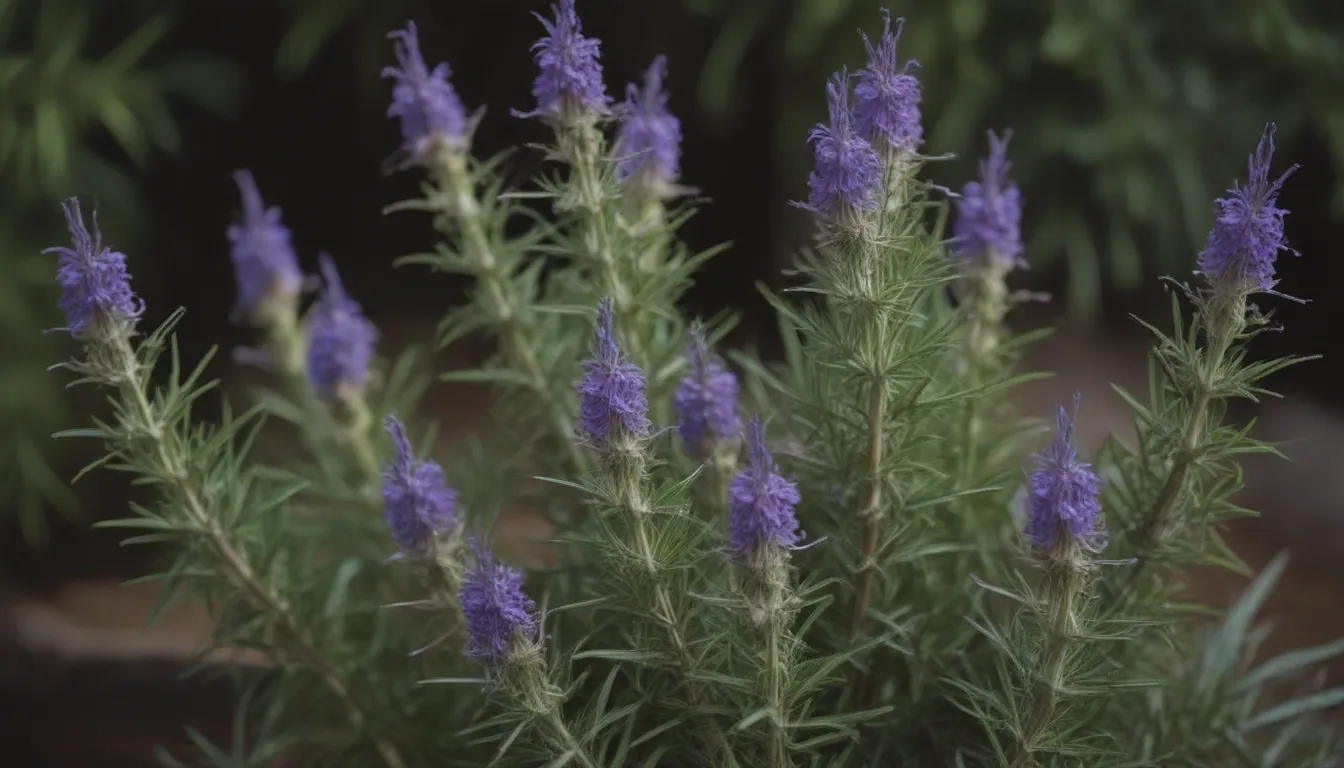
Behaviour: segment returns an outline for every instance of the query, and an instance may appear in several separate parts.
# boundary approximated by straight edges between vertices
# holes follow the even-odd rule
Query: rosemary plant
[[[1127,395],[1138,429],[1134,445],[1113,440],[1089,463],[1072,439],[1081,402],[1060,410],[1047,445],[1003,395],[1034,374],[1018,372],[1018,352],[1037,334],[1013,332],[1011,274],[1031,261],[1019,235],[1023,198],[1009,175],[1009,134],[992,134],[979,177],[957,194],[923,181],[921,82],[896,54],[901,22],[888,19],[855,76],[842,71],[825,85],[828,120],[809,135],[815,166],[799,213],[816,221],[815,246],[799,256],[796,287],[770,298],[787,346],[782,362],[715,352],[724,322],[687,322],[676,307],[702,259],[680,245],[680,123],[666,110],[664,58],[658,57],[616,108],[605,92],[598,41],[583,35],[574,0],[559,0],[536,45],[535,111],[555,134],[547,155],[565,168],[522,191],[504,188],[501,158],[473,158],[472,137],[488,123],[465,112],[445,64],[427,65],[414,24],[392,33],[392,116],[403,128],[396,167],[426,174],[423,198],[392,207],[432,212],[441,247],[403,261],[472,277],[476,291],[442,323],[439,343],[486,332],[499,346],[486,368],[441,377],[493,383],[500,401],[498,431],[449,468],[433,459],[433,430],[416,411],[427,380],[413,352],[390,364],[379,357],[379,333],[328,256],[305,278],[278,209],[265,206],[257,180],[241,171],[242,217],[228,232],[238,279],[236,319],[257,329],[262,344],[240,356],[275,375],[244,414],[203,425],[192,407],[211,390],[196,365],[185,375],[171,336],[183,313],[141,338],[141,311],[122,257],[66,202],[72,245],[58,249],[61,305],[82,354],[62,367],[108,392],[112,414],[66,434],[103,440],[107,466],[133,473],[157,495],[108,525],[138,530],[128,542],[170,542],[169,587],[204,597],[216,618],[215,651],[253,650],[237,743],[229,750],[194,737],[212,764],[584,766],[1076,766],[1336,766],[1342,754],[1317,715],[1344,702],[1344,690],[1315,688],[1265,705],[1266,692],[1344,651],[1340,642],[1251,664],[1260,636],[1250,622],[1284,564],[1277,560],[1215,627],[1199,621],[1180,591],[1179,570],[1196,564],[1242,567],[1219,537],[1219,524],[1238,513],[1239,455],[1269,449],[1223,418],[1230,398],[1259,396],[1261,379],[1296,360],[1253,362],[1244,343],[1270,322],[1249,297],[1274,293],[1275,258],[1286,247],[1268,128],[1241,183],[1219,202],[1195,288],[1173,281],[1174,331],[1155,334],[1148,397]],[[492,553],[508,539],[504,505],[549,518],[555,531],[527,576]],[[289,425],[300,447],[273,461],[251,450],[267,418]]]

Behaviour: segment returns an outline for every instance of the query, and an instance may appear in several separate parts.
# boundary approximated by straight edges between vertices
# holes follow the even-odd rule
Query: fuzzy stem
[[[793,768],[788,735],[784,726],[789,707],[785,699],[785,687],[787,680],[787,666],[781,646],[787,642],[792,612],[787,609],[788,595],[787,569],[781,560],[766,569],[765,595],[767,603],[764,610],[765,677],[764,681],[766,704],[773,714],[768,718],[769,728],[767,737],[768,765],[772,768]]]
[[[653,549],[648,530],[648,521],[651,511],[646,485],[647,469],[643,445],[636,436],[624,435],[609,448],[610,471],[615,482],[615,504],[629,514],[634,535],[635,550],[653,586],[655,609],[652,613],[665,632],[676,657],[683,681],[686,701],[692,711],[698,713],[706,701],[700,688],[693,680],[696,662],[683,633],[685,619],[677,609],[666,579],[666,571],[661,568]],[[703,737],[719,755],[719,765],[735,765],[729,743],[718,723],[708,716],[702,718],[705,729]]]
[[[969,304],[965,347],[966,375],[969,387],[976,389],[983,383],[986,370],[998,346],[1002,322],[1007,310],[1006,267],[1004,261],[991,253],[981,255],[969,269],[964,279],[965,293],[963,300]],[[963,419],[963,450],[960,470],[963,486],[974,478],[980,464],[978,447],[983,426],[982,398],[978,396],[968,399]]]
[[[346,709],[352,728],[359,732],[365,729],[366,716],[338,672],[318,651],[293,619],[286,601],[261,582],[245,555],[236,548],[208,511],[183,459],[181,450],[172,441],[173,435],[159,419],[139,383],[140,365],[128,337],[117,338],[115,349],[111,350],[120,364],[120,372],[113,384],[120,390],[122,401],[133,407],[133,416],[142,435],[154,444],[158,472],[168,479],[189,519],[206,537],[211,549],[220,560],[229,579],[244,592],[257,610],[267,615],[300,662],[315,672]],[[370,739],[385,764],[391,768],[402,768],[405,764],[392,743],[371,735]]]
[[[859,517],[862,521],[859,554],[859,577],[850,620],[850,633],[857,638],[865,624],[875,571],[874,557],[879,539],[882,507],[884,434],[887,394],[884,380],[875,377],[871,384],[868,409],[867,440],[867,470],[868,488]]]
[[[656,197],[639,201],[636,216],[635,232],[642,246],[638,263],[641,272],[646,275],[655,274],[666,260],[670,238],[668,232],[667,209]]]
[[[598,764],[574,736],[566,722],[561,707],[563,696],[550,681],[547,665],[538,646],[527,643],[515,647],[506,660],[503,667],[505,678],[503,687],[521,709],[543,727],[553,749],[558,752],[572,756],[572,761],[582,768],[598,768]]]
[[[1215,400],[1213,394],[1223,362],[1234,341],[1245,327],[1246,295],[1239,294],[1219,300],[1216,296],[1209,308],[1211,316],[1206,322],[1209,335],[1208,354],[1203,357],[1198,372],[1198,385],[1172,466],[1156,498],[1153,509],[1139,537],[1136,561],[1123,583],[1119,599],[1113,603],[1116,610],[1127,603],[1135,585],[1151,563],[1152,557],[1174,530],[1176,512],[1192,466],[1207,437],[1209,412]]]
[[[643,357],[642,314],[636,305],[635,298],[623,280],[611,242],[601,167],[603,160],[603,134],[595,127],[586,123],[560,129],[559,136],[562,152],[569,160],[572,170],[570,198],[566,203],[579,210],[583,255],[595,267],[606,294],[612,298],[614,314],[624,332],[625,341],[632,359],[646,369],[649,361]]]
[[[553,736],[560,744],[565,752],[572,754],[577,765],[583,768],[597,768],[597,764],[579,744],[566,725],[557,708],[553,708],[545,717],[545,721],[552,732]]]
[[[518,309],[519,303],[509,275],[496,256],[488,235],[467,163],[467,154],[446,149],[432,170],[446,201],[443,214],[457,224],[463,236],[466,254],[476,268],[475,275],[486,299],[487,307],[501,331],[503,353],[517,371],[522,373],[529,387],[546,405],[554,438],[566,447],[573,468],[582,472],[590,468],[587,457],[573,442],[573,424],[561,401],[554,397]]]
[[[340,426],[339,437],[347,446],[357,461],[367,487],[376,488],[380,482],[382,471],[381,463],[370,436],[374,424],[374,420],[364,391],[342,390],[339,396],[348,416],[348,420]]]
[[[1036,666],[1029,717],[1026,726],[1019,736],[1016,753],[1012,763],[1013,768],[1030,768],[1036,765],[1033,753],[1037,741],[1050,725],[1064,680],[1064,667],[1070,642],[1077,633],[1077,602],[1082,587],[1081,572],[1070,556],[1066,555],[1053,560],[1048,566],[1044,602],[1050,614],[1044,628],[1044,643]],[[1077,547],[1071,542],[1068,547]]]

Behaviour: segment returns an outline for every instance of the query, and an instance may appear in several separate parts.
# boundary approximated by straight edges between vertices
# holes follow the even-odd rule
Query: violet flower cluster
[[[628,85],[626,100],[620,110],[621,119],[615,145],[618,179],[623,182],[644,177],[639,183],[655,191],[653,196],[662,196],[678,181],[682,137],[680,121],[668,111],[663,82],[667,75],[667,59],[661,55],[656,57],[646,72],[642,89],[633,83]]]
[[[1073,541],[1088,549],[1095,549],[1102,545],[1104,534],[1101,528],[1100,480],[1089,464],[1081,461],[1074,445],[1074,421],[1061,405],[1057,413],[1055,437],[1045,451],[1035,457],[1037,468],[1030,475],[1028,485],[1028,517],[1025,532],[1032,543],[1044,550],[1050,550],[1062,541]]]
[[[617,344],[614,336],[611,300],[603,297],[598,304],[594,356],[584,363],[585,374],[577,385],[580,401],[578,428],[599,448],[606,445],[615,436],[614,431],[620,430],[629,435],[642,436],[647,434],[649,426],[645,376],[638,366],[628,360]]]
[[[448,63],[440,62],[431,70],[427,65],[419,46],[418,32],[414,23],[408,22],[405,29],[392,32],[387,36],[394,41],[394,51],[398,66],[384,68],[382,76],[394,80],[392,100],[386,115],[399,120],[405,149],[418,158],[436,141],[451,147],[461,147],[467,140],[468,121],[461,99],[449,80],[452,73]]]
[[[325,285],[324,291],[310,312],[308,323],[307,373],[314,392],[324,400],[337,400],[346,393],[363,389],[369,378],[376,345],[380,335],[376,327],[364,316],[361,306],[345,291],[333,261],[324,254],[318,258]]]
[[[403,552],[411,553],[423,551],[433,536],[447,533],[455,529],[459,521],[457,510],[457,492],[447,485],[443,468],[435,462],[416,459],[404,426],[396,417],[388,415],[383,425],[393,441],[394,455],[385,467],[382,485],[382,497],[388,526],[396,543]]]
[[[829,124],[818,125],[809,135],[814,154],[814,168],[809,178],[809,195],[806,208],[833,220],[840,220],[855,212],[872,210],[877,207],[877,196],[882,177],[881,163],[871,144],[854,127],[854,117],[849,105],[850,76],[843,72],[835,74],[827,87]]]
[[[1269,170],[1273,155],[1275,125],[1266,125],[1255,151],[1248,161],[1248,177],[1245,184],[1235,183],[1226,196],[1216,200],[1217,214],[1205,247],[1198,257],[1198,269],[1212,284],[1233,290],[1270,291],[1276,285],[1275,262],[1280,251],[1298,253],[1287,245],[1284,234],[1284,218],[1288,212],[1276,204],[1284,181],[1299,167],[1295,163],[1273,181],[1269,181]]]
[[[898,19],[893,33],[890,14],[883,9],[884,28],[876,46],[863,34],[867,58],[866,67],[858,71],[858,82],[854,90],[854,123],[856,132],[882,151],[888,153],[914,153],[924,139],[919,105],[922,98],[922,88],[919,81],[910,71],[918,62],[908,61],[903,67],[899,63],[897,47],[905,19]]]
[[[533,45],[535,63],[539,71],[531,91],[538,105],[533,111],[519,114],[524,117],[540,117],[566,123],[576,122],[583,115],[600,115],[608,113],[612,98],[607,94],[600,60],[601,42],[595,38],[585,37],[582,33],[582,25],[575,8],[575,0],[560,0],[551,6],[553,20],[534,14],[544,27],[546,35]]]
[[[487,547],[482,545],[473,537],[467,543],[473,554],[473,563],[466,573],[460,591],[460,602],[467,625],[467,654],[490,665],[506,662],[515,643],[534,639],[537,632],[535,604],[522,589],[523,577],[519,571],[495,560]]]
[[[62,205],[73,247],[56,247],[45,249],[43,254],[54,253],[59,255],[56,281],[60,288],[60,307],[67,319],[66,329],[77,338],[86,338],[105,333],[129,333],[145,310],[143,303],[131,288],[125,255],[104,245],[95,214],[91,234],[85,224],[78,200],[70,197]]]
[[[693,331],[686,350],[687,373],[679,382],[673,398],[673,407],[678,434],[688,455],[702,459],[712,453],[712,446],[724,444],[737,439],[742,427],[737,412],[739,385],[736,376],[717,355],[712,354],[702,333]]]
[[[764,430],[758,415],[749,422],[746,442],[749,462],[731,481],[729,489],[729,517],[726,551],[739,562],[749,563],[765,549],[786,551],[795,547],[802,537],[795,511],[802,498],[796,483],[780,475],[765,442]]]
[[[1011,164],[1007,159],[1007,147],[1012,135],[1010,131],[1000,137],[991,132],[989,136],[990,155],[980,163],[980,180],[966,183],[960,198],[956,202],[957,213],[952,244],[952,254],[962,259],[987,258],[999,263],[1006,270],[1025,266],[1020,228],[1023,205],[1022,193],[1008,175]]]
[[[233,175],[241,196],[242,214],[238,222],[229,226],[226,235],[231,247],[230,252],[238,287],[236,311],[256,319],[267,311],[267,305],[276,298],[297,296],[305,282],[292,242],[291,232],[282,222],[282,213],[279,207],[264,204],[253,174],[247,170],[239,170]]]

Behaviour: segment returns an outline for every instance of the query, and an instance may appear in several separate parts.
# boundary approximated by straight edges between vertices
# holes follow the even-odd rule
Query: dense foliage
[[[1312,717],[1344,700],[1344,689],[1279,690],[1344,648],[1339,643],[1249,664],[1260,635],[1249,624],[1282,565],[1276,562],[1213,630],[1195,622],[1177,577],[1195,564],[1242,567],[1219,539],[1219,523],[1238,514],[1239,455],[1270,449],[1222,419],[1230,399],[1258,397],[1263,377],[1297,360],[1250,361],[1244,343],[1270,324],[1251,296],[1275,303],[1275,261],[1286,245],[1271,127],[1266,127],[1242,181],[1219,200],[1194,285],[1172,282],[1173,329],[1152,331],[1150,391],[1128,394],[1138,437],[1084,462],[1072,437],[1086,404],[1062,405],[1047,438],[1007,405],[1025,336],[1003,321],[1026,296],[1007,289],[1007,276],[1032,258],[1020,235],[1024,200],[1011,176],[1010,134],[991,134],[979,177],[958,194],[925,182],[919,72],[898,55],[899,20],[864,42],[865,66],[826,83],[827,120],[808,135],[815,163],[797,215],[811,217],[817,237],[797,262],[798,288],[771,296],[788,352],[780,363],[714,351],[729,321],[683,319],[678,300],[709,253],[690,253],[676,233],[694,209],[680,180],[680,122],[666,109],[667,62],[659,56],[619,103],[607,93],[598,40],[585,35],[572,0],[560,0],[541,21],[532,106],[511,113],[550,128],[547,172],[523,191],[504,187],[505,157],[474,158],[471,139],[490,123],[461,103],[447,64],[429,65],[413,24],[391,34],[390,115],[402,127],[398,169],[426,176],[422,197],[390,208],[429,213],[441,245],[402,264],[471,276],[476,290],[441,323],[439,344],[487,333],[499,348],[483,369],[442,373],[442,382],[490,382],[498,393],[497,426],[449,471],[430,458],[433,430],[415,409],[426,386],[417,352],[391,362],[378,356],[379,334],[327,255],[316,278],[303,277],[281,215],[248,172],[238,173],[242,215],[228,232],[239,288],[235,317],[256,329],[261,343],[244,357],[272,369],[276,385],[213,425],[193,419],[193,405],[212,389],[178,354],[171,335],[182,314],[145,335],[124,255],[110,248],[74,198],[64,204],[72,244],[55,249],[66,328],[83,348],[64,368],[110,395],[111,416],[67,434],[105,443],[107,464],[158,490],[156,502],[108,524],[135,532],[128,541],[176,544],[168,587],[201,595],[214,611],[217,647],[255,649],[270,663],[246,675],[237,741],[164,760],[221,765],[269,765],[280,756],[311,765],[688,765],[1329,766],[1340,758],[1333,735]],[[497,559],[514,514],[545,516],[554,534],[525,570]],[[249,455],[265,421],[289,423],[303,451],[274,467]]]

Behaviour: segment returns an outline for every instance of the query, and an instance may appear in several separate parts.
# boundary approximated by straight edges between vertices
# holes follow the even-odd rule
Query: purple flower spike
[[[1299,167],[1295,164],[1271,183],[1268,176],[1274,149],[1273,137],[1275,125],[1267,124],[1254,154],[1248,162],[1248,183],[1244,186],[1236,182],[1228,192],[1228,197],[1216,199],[1217,215],[1203,251],[1198,255],[1198,269],[1214,285],[1235,285],[1237,290],[1270,291],[1275,284],[1275,261],[1279,251],[1286,250],[1298,256],[1298,252],[1287,245],[1284,238],[1284,218],[1288,212],[1276,205],[1284,180]]]
[[[899,66],[897,47],[905,19],[898,19],[893,33],[889,11],[883,10],[884,30],[876,46],[863,34],[868,66],[858,72],[858,83],[855,88],[855,120],[857,132],[879,148],[912,152],[921,144],[923,135],[919,105],[922,97],[921,84],[909,70],[918,63],[910,60],[903,66]]]
[[[655,58],[646,72],[643,89],[632,83],[627,86],[627,97],[622,109],[622,118],[616,140],[617,172],[619,180],[623,182],[643,174],[649,175],[648,185],[668,187],[678,180],[682,134],[679,120],[667,111],[667,95],[662,84],[667,74],[667,59],[661,55]]]
[[[92,235],[86,228],[78,200],[72,197],[62,203],[73,247],[54,247],[43,250],[43,254],[58,253],[57,282],[61,289],[60,306],[67,318],[67,330],[76,337],[84,337],[105,326],[109,329],[116,326],[133,327],[143,312],[144,304],[131,289],[125,255],[103,245],[95,212]]]
[[[325,253],[318,258],[326,290],[311,311],[307,357],[307,370],[310,383],[319,396],[328,400],[336,399],[347,389],[358,390],[366,384],[379,335],[377,328],[364,316],[360,305],[345,292],[334,263]]]
[[[691,370],[680,382],[674,394],[673,405],[679,435],[688,454],[701,459],[709,453],[711,442],[730,440],[740,434],[741,426],[737,411],[739,387],[736,377],[716,355],[712,355],[702,334],[693,331],[686,355]]]
[[[437,139],[452,145],[464,144],[467,130],[467,119],[462,102],[449,80],[452,73],[448,64],[441,62],[430,71],[421,53],[416,25],[409,21],[405,29],[388,33],[393,43],[398,66],[385,68],[381,76],[395,79],[391,103],[387,112],[388,117],[399,118],[406,149],[417,156],[431,143]]]
[[[561,0],[552,5],[553,21],[534,13],[547,33],[532,46],[535,62],[539,70],[532,89],[537,105],[535,111],[519,115],[525,117],[539,116],[567,121],[575,114],[584,112],[602,114],[607,112],[611,99],[606,93],[600,59],[600,40],[583,36],[581,22],[576,12],[574,0]]]
[[[256,311],[273,295],[296,295],[301,291],[304,281],[292,243],[290,230],[282,224],[280,207],[265,207],[252,172],[241,169],[233,174],[242,198],[242,216],[239,222],[228,227],[226,234],[231,246],[231,254],[238,286],[238,311],[250,313]]]
[[[871,144],[855,131],[848,101],[850,77],[843,71],[834,76],[827,87],[830,124],[817,126],[808,136],[814,151],[814,168],[809,179],[810,194],[806,207],[820,214],[835,218],[846,211],[871,210],[877,206],[875,194],[881,183],[880,161]]]
[[[460,591],[459,599],[466,620],[468,637],[467,654],[493,665],[505,660],[515,638],[532,639],[536,634],[535,604],[522,590],[523,577],[519,571],[494,560],[487,548],[481,546],[474,537],[468,543],[475,556],[474,565],[466,572]]]
[[[1001,138],[989,132],[990,156],[980,163],[981,180],[967,183],[957,204],[957,218],[954,225],[953,254],[966,259],[988,254],[1008,268],[1026,266],[1021,257],[1024,249],[1021,239],[1020,226],[1023,204],[1022,196],[1016,184],[1007,177],[1011,164],[1006,157],[1007,146],[1012,136],[1011,131],[1006,131]]]
[[[393,415],[385,419],[385,428],[393,440],[395,451],[394,457],[384,470],[382,492],[387,523],[395,541],[403,551],[413,552],[422,550],[434,534],[446,533],[455,527],[458,519],[456,511],[457,493],[448,487],[442,467],[435,462],[416,460],[404,426]]]
[[[613,324],[610,298],[602,298],[598,305],[594,358],[584,362],[585,374],[577,388],[581,399],[579,429],[601,446],[612,437],[613,428],[619,428],[632,435],[646,435],[648,430],[646,384],[645,376],[636,365],[627,360],[617,345],[613,335]]]
[[[751,420],[748,431],[749,464],[732,479],[729,488],[729,527],[726,548],[738,560],[746,560],[762,547],[794,548],[801,537],[794,509],[801,499],[797,485],[777,473],[772,457],[766,448],[762,426],[758,415]]]
[[[1030,475],[1028,484],[1029,502],[1025,534],[1038,547],[1049,550],[1055,546],[1061,532],[1091,550],[1104,545],[1104,533],[1100,528],[1100,480],[1087,463],[1081,462],[1073,444],[1074,427],[1072,419],[1062,406],[1058,409],[1056,437],[1044,452],[1034,457],[1038,468]],[[1079,398],[1075,395],[1075,412]]]

